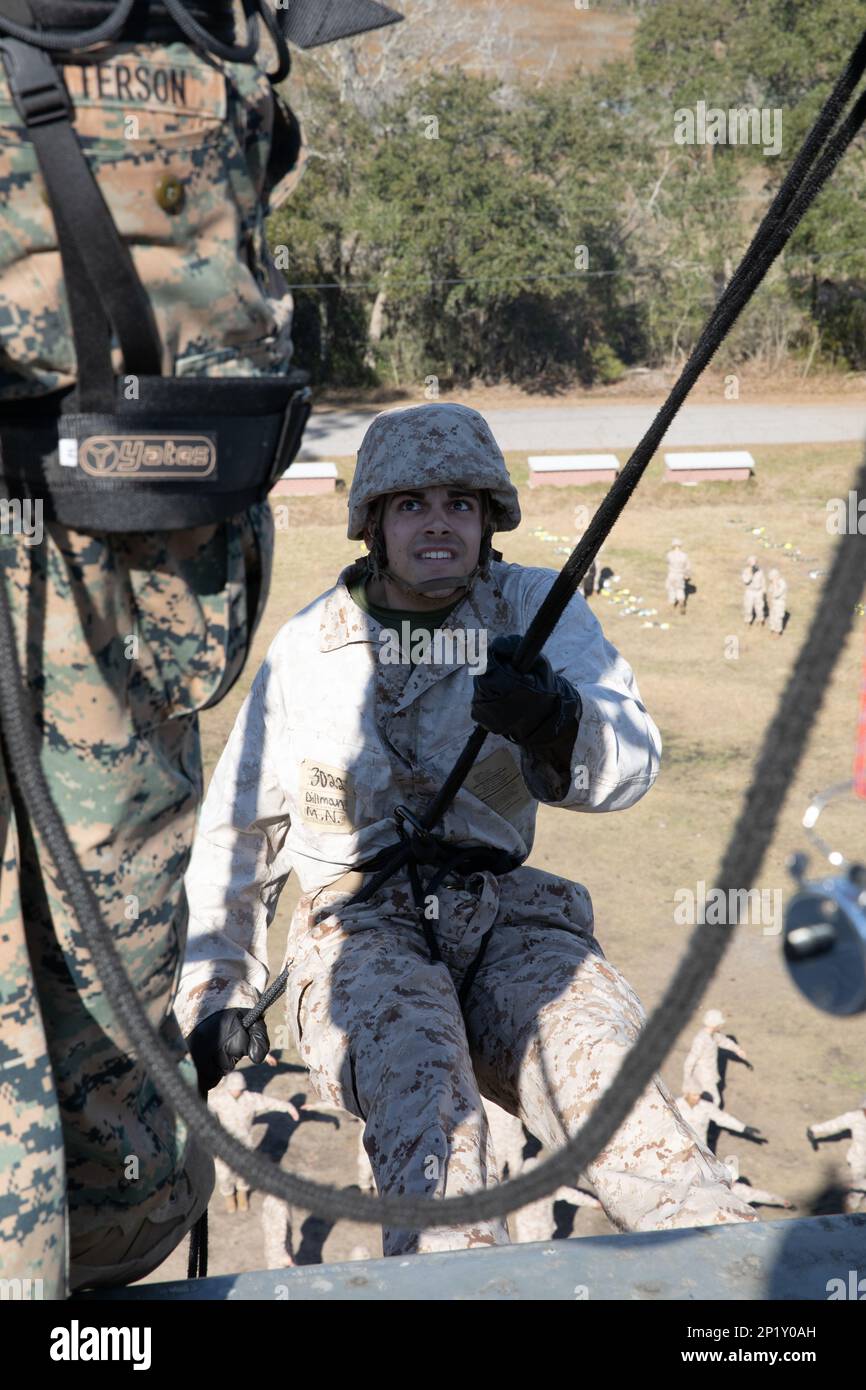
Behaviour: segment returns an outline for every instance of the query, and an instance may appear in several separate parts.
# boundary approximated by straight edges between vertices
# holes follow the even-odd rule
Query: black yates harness
[[[0,402],[0,495],[40,499],[47,518],[72,527],[112,532],[179,529],[220,521],[262,500],[297,454],[312,404],[308,373],[294,368],[282,375],[247,378],[181,378],[161,375],[162,352],[151,304],[73,129],[74,108],[52,52],[70,53],[117,37],[131,12],[133,0],[123,0],[102,24],[88,30],[56,32],[35,30],[29,0],[0,0],[0,50],[15,107],[33,142],[56,227],[77,359],[77,385],[34,398]],[[230,61],[250,61],[258,47],[257,4],[277,49],[278,67],[269,77],[273,84],[288,75],[290,63],[286,38],[294,38],[294,10],[278,23],[266,0],[244,0],[248,40],[237,48],[208,35],[177,0],[165,0],[165,7],[187,39]],[[307,47],[399,19],[396,13],[369,0],[314,0],[306,5],[300,40]],[[264,183],[267,191],[295,166],[301,144],[298,123],[286,104],[276,97],[271,158]],[[111,359],[112,331],[122,352],[124,372],[116,378]]]

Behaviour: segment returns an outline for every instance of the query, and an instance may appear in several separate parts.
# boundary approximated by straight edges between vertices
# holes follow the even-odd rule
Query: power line
[[[644,269],[629,271],[625,269],[528,274],[517,271],[510,274],[494,276],[446,277],[441,278],[433,277],[384,284],[380,282],[345,283],[335,282],[304,282],[287,284],[288,290],[341,290],[347,293],[388,290],[394,292],[402,289],[471,284],[500,284],[515,280],[534,282],[575,281],[596,278],[621,277],[628,280],[662,276],[663,271],[655,266]],[[822,262],[847,260],[854,256],[864,255],[864,249],[859,247],[846,253],[795,253],[785,258],[786,266],[797,260],[803,260],[812,265]],[[710,274],[705,263],[680,264],[675,267],[677,273]]]

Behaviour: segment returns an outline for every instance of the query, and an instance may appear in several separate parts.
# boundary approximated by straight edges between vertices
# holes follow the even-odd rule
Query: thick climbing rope
[[[0,32],[48,52],[81,51],[112,40],[118,37],[132,11],[136,0],[119,0],[115,11],[97,26],[87,30],[45,30],[32,28],[16,22],[4,15],[0,17]],[[226,44],[207,32],[183,7],[179,0],[164,0],[164,4],[179,27],[194,46],[202,47],[229,62],[246,63],[254,59],[259,46],[258,14],[253,12],[251,0],[244,0],[242,5],[246,24],[246,36],[243,44]],[[274,33],[271,24],[266,21],[269,32]]]
[[[8,773],[52,859],[86,939],[112,1012],[146,1065],[159,1092],[186,1123],[192,1135],[258,1189],[325,1217],[416,1229],[491,1220],[547,1195],[585,1169],[618,1129],[654,1075],[699,1002],[728,945],[730,928],[697,926],[667,991],[611,1084],[574,1138],[536,1169],[502,1185],[453,1198],[369,1197],[287,1174],[226,1132],[183,1078],[176,1059],[153,1028],[127,976],[89,880],[80,866],[45,779],[17,655],[10,603],[5,584],[0,582],[0,714]],[[866,550],[855,533],[839,538],[829,579],[762,746],[753,776],[714,884],[728,895],[755,880],[776,826],[787,789],[796,772],[827,687],[852,624],[854,606],[866,582]],[[572,592],[619,515],[683,399],[837,163],[866,116],[866,102],[862,96],[812,167],[801,151],[731,283],[717,305],[677,385],[606,498],[533,621],[518,650],[516,665],[525,670],[547,638]],[[847,84],[849,96],[866,66],[866,34],[803,147],[817,153],[842,108],[837,99]],[[431,826],[457,793],[459,771],[475,742],[483,743],[483,731],[476,731],[424,818]],[[866,461],[853,483],[860,496],[866,494]]]
[[[205,1278],[207,1274],[208,1262],[208,1213],[206,1208],[191,1230],[188,1256],[187,1279]]]
[[[190,1230],[189,1236],[187,1278],[191,1279],[206,1278],[208,1269],[208,1210],[206,1206]],[[199,1095],[203,1105],[207,1105],[207,1092],[199,1081]]]

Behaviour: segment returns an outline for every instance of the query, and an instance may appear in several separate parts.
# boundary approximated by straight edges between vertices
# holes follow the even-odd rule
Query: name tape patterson
[[[217,120],[223,119],[226,113],[225,80],[216,69],[212,72],[175,63],[167,64],[136,57],[136,61],[125,61],[123,55],[111,59],[63,65],[63,75],[70,97],[76,105],[133,107],[185,114],[202,114]]]
[[[202,478],[216,475],[217,453],[215,441],[206,435],[168,435],[153,433],[144,433],[135,435],[92,435],[81,440],[60,438],[59,461],[65,467],[80,466],[85,473],[95,477],[170,478]]]

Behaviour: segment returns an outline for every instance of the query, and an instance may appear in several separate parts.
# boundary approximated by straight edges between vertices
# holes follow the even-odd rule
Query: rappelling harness
[[[388,867],[397,851],[405,852],[405,864],[417,917],[423,931],[431,963],[441,962],[442,958],[428,910],[430,900],[450,878],[460,885],[472,876],[488,871],[499,877],[510,872],[524,863],[525,855],[489,847],[447,841],[424,826],[419,816],[404,805],[398,805],[392,813],[398,832],[398,840],[380,851],[371,859],[355,867],[352,877],[359,872],[371,876]],[[480,967],[490,934],[489,929],[465,972],[458,993],[459,1004],[464,1008],[471,986]],[[245,1028],[262,1015],[264,997],[244,1019]],[[286,984],[281,975],[272,987],[281,986],[272,997],[278,998]],[[425,881],[421,872],[425,869],[433,869],[432,875]],[[357,893],[346,906],[363,899]],[[332,891],[339,885],[331,885],[327,891]]]

